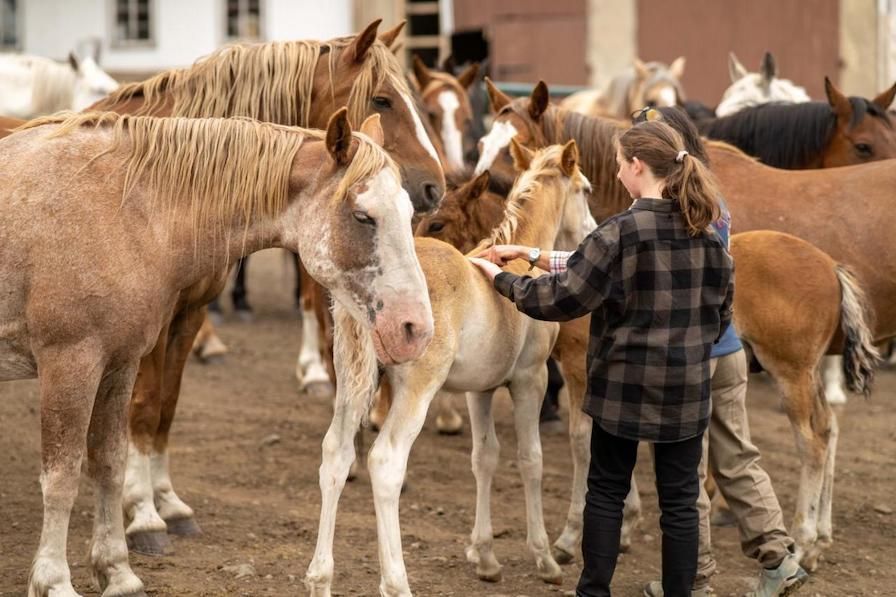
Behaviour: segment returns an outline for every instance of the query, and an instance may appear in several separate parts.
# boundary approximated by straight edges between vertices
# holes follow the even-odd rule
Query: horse
[[[896,159],[839,168],[791,171],[765,166],[728,144],[709,141],[707,145],[708,157],[732,215],[734,232],[769,229],[791,234],[807,241],[853,271],[869,299],[873,340],[877,343],[896,336],[896,308],[890,298],[896,294],[896,256],[889,241],[888,193],[896,184]],[[531,148],[576,139],[582,151],[583,171],[597,185],[589,201],[596,219],[628,209],[632,199],[617,180],[613,138],[627,123],[587,117],[548,105],[546,86],[539,84],[529,97],[512,100],[486,80],[487,89],[497,113],[492,131],[482,140],[483,156],[476,170],[487,168],[493,173],[507,169],[506,145],[512,137]],[[813,446],[828,446],[830,425],[813,426],[812,416],[818,422],[834,420],[828,404],[817,405],[824,388],[782,386],[783,400],[797,439],[796,446],[801,462],[801,481],[792,530],[804,568],[815,569],[822,550],[830,544],[830,523],[819,520],[820,489],[826,454],[811,450],[800,434],[811,429]],[[760,365],[770,371],[789,366],[797,367],[801,364]],[[832,487],[825,485],[825,499],[829,501]],[[807,385],[810,377],[803,374],[797,381]],[[800,280],[802,271],[795,271],[792,276]],[[812,414],[819,408],[824,416]]]
[[[732,114],[700,125],[700,132],[708,138],[726,142],[759,159],[768,166],[789,169],[825,168],[855,164],[896,157],[896,129],[887,111],[896,93],[896,84],[870,100],[859,97],[846,97],[829,79],[825,78],[827,102],[769,103],[744,108]]]
[[[325,41],[299,41],[230,46],[203,58],[190,68],[169,70],[140,83],[127,84],[94,106],[98,109],[151,115],[247,117],[293,126],[324,128],[335,106],[347,104],[351,123],[362,122],[368,114],[380,114],[385,132],[384,149],[394,157],[415,210],[429,210],[444,192],[444,176],[435,151],[426,133],[394,54],[388,48],[400,31],[402,24],[378,36],[379,19],[357,35]],[[178,399],[183,368],[192,348],[193,340],[204,322],[205,306],[223,288],[227,272],[216,273],[214,277],[200,280],[184,290],[171,315],[170,324],[161,331],[153,351],[143,358],[129,412],[129,456],[124,493],[124,508],[128,523],[126,534],[132,550],[155,556],[164,553],[169,544],[168,533],[186,535],[200,532],[193,510],[177,496],[171,480],[168,441]],[[304,325],[315,325],[309,315]]]
[[[492,478],[498,462],[498,444],[491,415],[492,391],[500,386],[508,386],[513,400],[519,465],[525,491],[528,528],[527,545],[535,558],[539,576],[548,583],[559,583],[562,573],[551,554],[543,518],[541,500],[542,459],[538,430],[539,407],[547,381],[546,361],[557,334],[557,324],[528,319],[494,291],[490,282],[456,249],[435,239],[417,238],[414,243],[428,283],[436,332],[426,352],[412,364],[384,367],[393,393],[394,403],[367,457],[376,510],[381,570],[380,594],[392,596],[411,595],[402,555],[398,501],[410,449],[423,424],[430,401],[440,388],[455,392],[467,392],[474,441],[472,459],[477,485],[476,521],[466,553],[482,580],[499,580],[502,570],[493,552],[489,500]],[[334,308],[334,362],[337,378],[337,395],[333,419],[323,443],[323,457],[320,469],[321,515],[316,549],[304,580],[312,596],[330,595],[333,576],[332,546],[337,504],[355,454],[353,439],[375,393],[379,371],[372,350],[376,339],[349,320],[338,304]],[[492,242],[519,242],[551,248],[569,209],[580,214],[587,210],[584,195],[588,183],[577,167],[575,143],[543,149],[533,156],[523,149],[515,153],[516,164],[525,169],[508,198],[508,215],[491,237]],[[575,219],[575,229],[567,233],[581,239],[586,233],[582,218]],[[524,273],[528,265],[515,261],[509,270]],[[496,329],[505,330],[503,335],[490,333]],[[363,375],[356,369],[364,364]]]
[[[796,103],[809,102],[811,99],[804,88],[796,85],[791,80],[778,78],[776,62],[772,54],[767,51],[763,56],[758,72],[751,73],[742,65],[733,52],[729,53],[728,65],[731,84],[723,93],[722,98],[715,110],[716,117],[725,117],[747,107],[773,102]]]
[[[591,116],[603,116],[612,118],[627,119],[635,109],[645,106],[668,106],[681,105],[686,98],[681,82],[685,67],[685,57],[677,57],[670,65],[659,62],[643,62],[636,58],[630,68],[613,78],[604,89],[579,91],[563,99],[559,105],[563,108]]]
[[[448,72],[439,72],[428,68],[415,53],[413,65],[414,73],[419,87],[421,99],[431,120],[432,127],[438,132],[446,155],[446,170],[460,171],[465,168],[464,156],[469,152],[465,145],[473,138],[468,134],[472,125],[473,112],[467,92],[476,80],[479,69],[478,62],[470,65],[456,77]]]
[[[377,360],[402,363],[422,354],[432,337],[433,319],[423,275],[415,255],[409,230],[412,209],[395,164],[380,146],[384,137],[376,115],[364,123],[359,134],[353,134],[344,108],[331,118],[326,133],[243,120],[134,117],[102,112],[40,119],[0,143],[0,186],[5,215],[0,225],[0,275],[5,291],[0,303],[4,324],[0,333],[0,380],[39,378],[41,396],[43,529],[29,579],[29,596],[75,595],[66,556],[67,531],[86,446],[89,475],[97,485],[93,538],[89,549],[91,570],[105,596],[144,595],[143,584],[129,567],[121,499],[127,443],[127,409],[142,357],[150,353],[183,295],[181,290],[225,272],[237,257],[271,246],[301,251],[310,272],[331,289],[349,317],[373,337]]]
[[[116,90],[118,83],[99,67],[93,57],[78,58],[72,51],[68,56],[68,64],[64,65],[44,57],[16,54],[0,54],[0,113],[14,118],[27,119],[63,110],[83,110],[101,98]]]

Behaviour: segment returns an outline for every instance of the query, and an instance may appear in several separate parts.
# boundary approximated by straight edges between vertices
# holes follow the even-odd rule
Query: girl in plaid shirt
[[[594,418],[583,540],[584,568],[576,591],[579,597],[608,596],[618,554],[624,499],[628,492],[639,440],[654,444],[656,478],[663,534],[663,587],[666,597],[688,597],[696,574],[698,542],[698,518],[696,507],[702,436],[709,420],[710,376],[710,349],[730,323],[733,294],[733,265],[728,252],[710,224],[719,217],[718,190],[709,170],[686,152],[680,134],[661,121],[650,121],[635,125],[617,138],[618,177],[635,200],[630,209],[605,221],[568,257],[515,246],[496,246],[473,260],[493,281],[497,291],[514,302],[519,310],[536,319],[560,321],[592,314],[588,358],[588,388],[583,409]],[[499,266],[518,258],[528,258],[533,265],[557,272],[534,278],[503,272]]]

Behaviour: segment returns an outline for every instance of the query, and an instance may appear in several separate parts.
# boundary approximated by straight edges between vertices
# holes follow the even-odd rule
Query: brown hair
[[[669,125],[657,120],[637,124],[617,137],[617,143],[624,158],[629,161],[636,157],[648,166],[653,174],[664,183],[662,194],[664,198],[677,200],[690,234],[695,236],[703,232],[709,224],[721,215],[718,201],[719,191],[714,177],[707,167],[697,158],[684,151],[684,142],[681,135]]]

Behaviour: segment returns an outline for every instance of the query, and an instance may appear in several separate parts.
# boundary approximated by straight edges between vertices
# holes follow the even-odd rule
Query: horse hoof
[[[167,532],[172,535],[183,537],[188,537],[200,535],[203,532],[193,517],[187,517],[185,518],[181,518],[166,520]]]
[[[461,435],[463,428],[461,424],[456,427],[439,427],[437,423],[437,430],[440,435],[449,436],[456,436]]]
[[[552,550],[552,554],[556,562],[561,565],[567,565],[575,561],[575,555],[565,549],[555,545]]]
[[[712,513],[710,520],[712,525],[712,526],[719,527],[728,528],[736,526],[737,521],[732,512],[727,509],[721,509]]]
[[[631,542],[630,538],[624,538],[620,540],[619,549],[620,553],[628,553],[631,548]]]
[[[806,571],[811,573],[817,570],[822,557],[822,549],[817,545],[813,545],[805,552],[800,560],[800,564]]]
[[[544,583],[554,585],[562,585],[563,581],[563,577],[562,573],[548,573],[539,576]]]
[[[126,539],[129,550],[143,555],[154,556],[163,556],[170,552],[171,543],[166,532],[162,531],[143,531],[127,535]]]
[[[436,426],[437,430],[440,435],[453,436],[461,434],[463,427],[463,419],[455,413],[451,416],[446,418],[441,416],[441,415],[436,418]]]
[[[476,573],[478,578],[483,581],[492,583],[496,583],[502,581],[502,569],[499,565],[498,568],[494,570],[486,570],[477,568]]]
[[[332,383],[328,381],[323,382],[312,382],[306,385],[303,389],[306,395],[313,399],[324,399],[333,397],[334,393],[334,388]]]

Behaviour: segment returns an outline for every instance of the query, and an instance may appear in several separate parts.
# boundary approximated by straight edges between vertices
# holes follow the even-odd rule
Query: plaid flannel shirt
[[[638,199],[629,210],[604,222],[567,258],[565,271],[533,278],[504,272],[495,277],[495,288],[514,302],[520,311],[538,320],[565,321],[592,313],[588,360],[588,388],[583,409],[607,432],[623,438],[656,442],[683,441],[704,431],[708,422],[710,390],[709,360],[711,347],[730,323],[734,283],[732,259],[716,233],[710,230],[695,237],[689,235],[676,201],[657,199]],[[557,268],[561,269],[562,252],[557,253]]]

